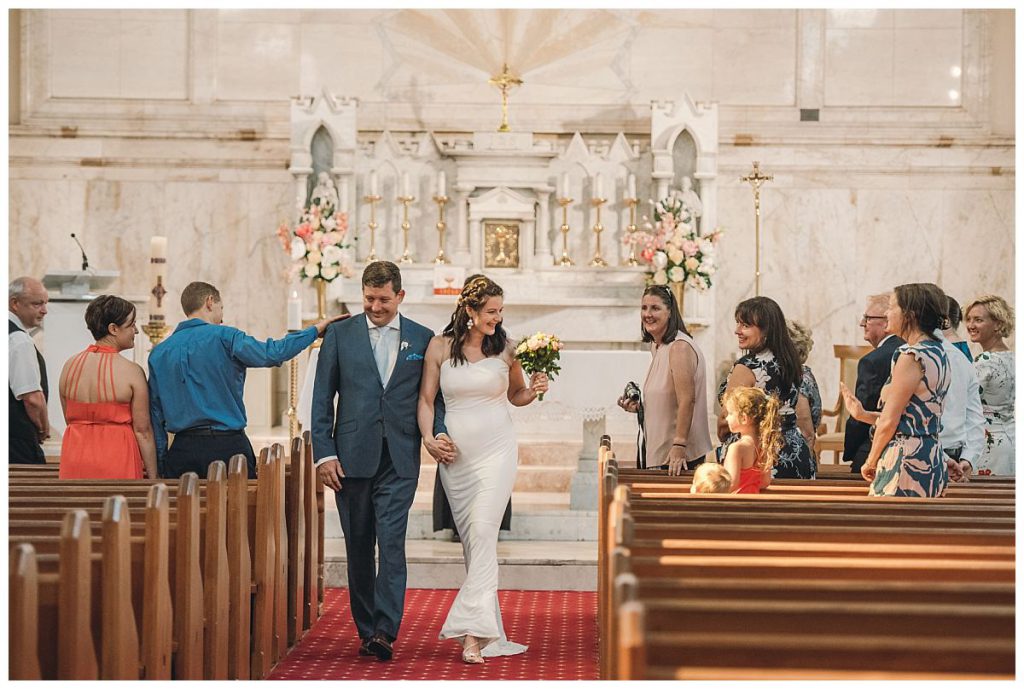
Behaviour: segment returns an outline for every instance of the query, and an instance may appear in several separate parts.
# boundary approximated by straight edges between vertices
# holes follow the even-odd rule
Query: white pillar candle
[[[594,178],[593,198],[600,199],[604,198],[603,193],[603,181],[601,173],[597,173]]]
[[[403,172],[401,176],[401,195],[404,197],[410,197],[410,180],[408,172]]]
[[[369,174],[369,195],[375,196],[378,195],[378,181],[377,174],[376,170],[371,170]]]
[[[287,303],[287,329],[291,331],[302,330],[302,318],[301,316],[302,302],[297,290],[293,290],[291,293]]]
[[[627,196],[629,199],[633,199],[637,198],[636,191],[636,180],[635,175],[629,174],[627,178]]]
[[[570,198],[570,180],[568,172],[563,172],[561,180],[561,185],[560,198]]]
[[[443,197],[446,196],[446,176],[444,170],[438,172],[437,179],[437,191],[436,195],[439,197]]]

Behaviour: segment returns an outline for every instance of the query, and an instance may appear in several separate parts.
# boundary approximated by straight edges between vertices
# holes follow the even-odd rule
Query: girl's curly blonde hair
[[[739,414],[745,415],[753,421],[758,434],[758,442],[761,452],[754,466],[763,471],[773,467],[783,444],[778,399],[773,395],[769,395],[759,388],[753,387],[736,387],[723,396],[722,407],[731,408]]]

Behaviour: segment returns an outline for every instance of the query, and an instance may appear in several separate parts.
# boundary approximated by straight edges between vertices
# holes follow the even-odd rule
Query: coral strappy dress
[[[97,345],[92,345],[75,357],[68,374],[67,387],[69,394],[65,402],[65,415],[68,424],[63,437],[59,473],[59,478],[76,479],[139,479],[143,477],[143,466],[141,454],[133,429],[130,403],[116,402],[113,372],[113,357],[118,355],[116,349]],[[97,353],[98,402],[84,402],[76,400],[80,378],[90,353]]]

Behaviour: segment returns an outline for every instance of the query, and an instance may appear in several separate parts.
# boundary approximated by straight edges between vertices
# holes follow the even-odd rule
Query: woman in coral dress
[[[102,295],[92,301],[86,311],[86,323],[96,340],[95,344],[71,358],[61,372],[59,389],[67,427],[63,436],[59,474],[62,479],[135,479],[157,477],[156,452],[150,421],[147,381],[141,367],[118,354],[133,347],[137,332],[135,307],[129,302],[116,296]]]

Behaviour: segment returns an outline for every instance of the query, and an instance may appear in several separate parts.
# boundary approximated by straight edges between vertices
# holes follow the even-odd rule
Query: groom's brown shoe
[[[384,634],[376,633],[369,641],[367,645],[368,651],[374,655],[381,661],[388,661],[392,659],[393,653],[393,645]]]
[[[369,656],[374,655],[369,648],[369,644],[372,638],[362,638],[360,641],[360,645],[358,651],[358,656]]]

